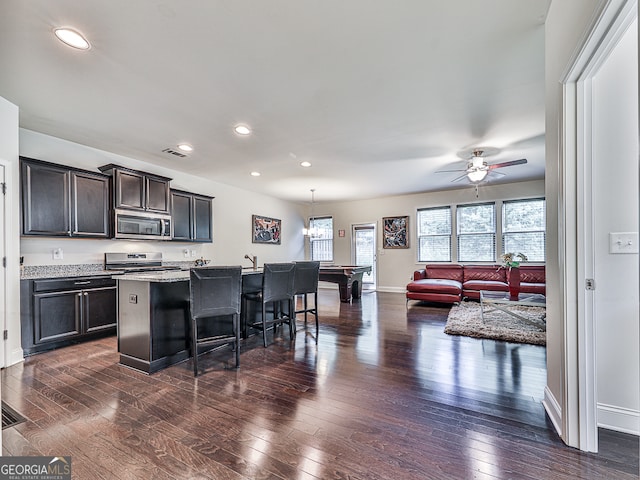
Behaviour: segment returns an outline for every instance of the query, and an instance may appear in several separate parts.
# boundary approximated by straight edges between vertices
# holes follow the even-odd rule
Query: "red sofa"
[[[546,295],[546,273],[544,265],[520,265],[520,291],[526,293],[534,293]]]
[[[450,264],[428,264],[424,269],[415,271],[412,282],[407,285],[406,300],[416,300],[445,303],[456,303],[461,301],[462,296],[463,269],[462,265]]]
[[[464,298],[479,300],[481,290],[500,291],[507,292],[509,288],[507,270],[499,265],[470,265],[448,264],[427,264],[424,269],[416,270],[413,276],[413,281],[408,284],[406,294],[407,301],[414,300],[452,304],[459,302]],[[520,265],[521,278],[520,291],[526,293],[536,293],[545,294],[545,266]]]

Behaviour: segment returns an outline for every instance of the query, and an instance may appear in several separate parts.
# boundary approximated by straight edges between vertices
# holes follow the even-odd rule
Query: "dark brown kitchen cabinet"
[[[109,224],[109,176],[64,166],[21,157],[21,165],[22,235],[106,238],[110,237]]]
[[[23,352],[27,355],[107,335],[115,335],[117,320],[116,312],[117,294],[116,281],[108,277],[93,276],[89,277],[63,278],[21,281],[21,323]]]
[[[171,190],[172,228],[173,228],[172,237],[173,241],[206,242],[212,242],[212,197],[197,194],[178,190]]]
[[[192,241],[193,224],[192,205],[192,195],[188,193],[171,190],[172,232],[172,239],[175,241]]]
[[[171,179],[110,164],[98,168],[103,172],[113,176],[114,186],[113,185],[114,195],[114,208],[156,212],[161,213],[170,213],[170,208],[169,185]]]
[[[74,291],[65,292],[43,293],[34,295],[34,344],[38,345],[43,343],[67,338],[73,336],[77,336],[81,333],[79,301],[80,292]]]
[[[100,175],[71,170],[71,201],[72,237],[109,237],[110,233],[109,224],[109,178],[102,175]]]

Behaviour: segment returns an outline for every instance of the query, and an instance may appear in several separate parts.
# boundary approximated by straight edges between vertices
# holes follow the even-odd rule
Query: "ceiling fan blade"
[[[465,178],[467,178],[467,174],[466,173],[452,180],[451,183],[454,183],[459,181]]]
[[[500,168],[517,165],[525,164],[527,163],[527,159],[521,159],[517,160],[510,161],[494,164],[488,165],[488,169],[491,170],[498,168]]]
[[[487,176],[496,177],[506,176],[506,174],[498,171],[489,171]]]
[[[434,173],[442,173],[459,172],[465,172],[468,170],[464,169],[457,169],[453,170],[439,170]]]

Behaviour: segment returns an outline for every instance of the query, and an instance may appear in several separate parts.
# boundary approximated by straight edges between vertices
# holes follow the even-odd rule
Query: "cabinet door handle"
[[[78,281],[74,282],[74,285],[86,285],[91,283],[91,281]]]

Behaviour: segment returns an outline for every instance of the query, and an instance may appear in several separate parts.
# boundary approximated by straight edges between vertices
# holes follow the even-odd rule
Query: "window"
[[[451,207],[445,207],[422,209],[418,210],[418,260],[421,262],[447,262],[451,261]]]
[[[502,234],[503,252],[520,252],[526,255],[529,262],[545,262],[545,242],[546,238],[545,231],[546,226],[545,211],[545,199],[532,199],[530,200],[504,201],[503,206]]]
[[[310,252],[312,261],[330,262],[333,261],[333,221],[332,217],[316,217],[310,220],[310,229],[313,234],[310,238]]]
[[[495,213],[495,206],[492,202],[491,204],[480,204],[457,206],[457,227],[458,261],[463,262],[496,262],[496,236]]]

